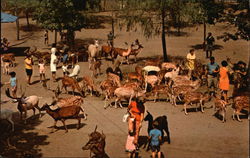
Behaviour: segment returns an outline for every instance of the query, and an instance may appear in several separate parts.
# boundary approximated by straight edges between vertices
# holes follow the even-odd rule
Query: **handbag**
[[[128,116],[129,118],[129,113],[126,112],[123,117],[123,121],[122,119],[123,122],[127,122]]]

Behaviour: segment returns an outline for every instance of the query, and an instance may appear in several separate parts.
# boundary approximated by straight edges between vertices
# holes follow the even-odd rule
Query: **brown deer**
[[[68,94],[67,87],[71,87],[73,91],[73,95],[75,95],[75,89],[76,89],[80,92],[81,96],[84,96],[84,92],[80,86],[79,85],[77,81],[73,78],[66,76],[62,78],[62,88],[60,89],[63,89],[63,87]]]
[[[102,134],[96,131],[97,127],[96,125],[95,131],[90,134],[89,135],[89,140],[82,148],[82,150],[90,150],[90,156],[91,158],[91,153],[95,154],[94,155],[93,157],[98,158],[108,158],[108,156],[105,152],[105,146],[106,144],[105,139],[106,137],[104,133],[102,131]]]

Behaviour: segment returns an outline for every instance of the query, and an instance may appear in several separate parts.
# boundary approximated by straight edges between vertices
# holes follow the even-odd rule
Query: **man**
[[[113,44],[114,36],[112,32],[112,31],[107,35],[108,37],[108,45],[112,47],[113,47]]]
[[[212,53],[213,47],[215,41],[214,36],[213,38],[211,31],[210,33],[209,31],[208,36],[206,39],[206,58],[208,58],[212,57]],[[210,55],[207,54],[210,53]]]
[[[207,64],[207,71],[206,71],[208,83],[208,91],[209,93],[213,92],[214,94],[216,89],[217,89],[218,85],[218,80],[219,66],[216,62],[215,64],[215,59],[214,57],[210,57],[210,63]],[[213,90],[211,91],[210,90],[213,86]]]
[[[51,52],[51,56],[50,67],[52,74],[52,78],[55,83],[56,80],[56,71],[58,60],[57,61],[56,51],[57,53],[56,45],[54,42],[52,45]]]

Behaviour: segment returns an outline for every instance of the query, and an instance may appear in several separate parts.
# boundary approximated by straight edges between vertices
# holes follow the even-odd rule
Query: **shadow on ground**
[[[202,49],[204,49],[206,47],[202,44],[198,44],[194,45],[191,45],[190,47],[197,50]],[[216,50],[220,50],[224,48],[222,45],[219,45],[215,44],[212,49],[213,51]]]
[[[39,150],[39,146],[43,145],[47,145],[50,143],[46,141],[48,137],[47,135],[40,135],[36,132],[30,132],[30,131],[35,129],[35,127],[39,125],[43,121],[39,120],[39,114],[35,115],[31,117],[27,120],[27,124],[24,124],[23,121],[20,121],[20,117],[18,112],[17,112],[13,114],[13,120],[15,123],[15,130],[14,132],[10,134],[10,144],[16,147],[14,149],[6,147],[7,146],[2,143],[0,143],[0,155],[6,157],[20,158],[21,157],[41,157],[43,156],[40,149]]]

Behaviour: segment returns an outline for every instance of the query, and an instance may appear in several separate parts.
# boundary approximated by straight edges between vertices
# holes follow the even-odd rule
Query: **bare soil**
[[[125,148],[125,144],[127,136],[127,124],[122,122],[123,115],[126,111],[126,108],[121,109],[109,108],[105,110],[103,97],[87,96],[84,100],[84,107],[88,117],[87,121],[82,120],[82,127],[77,131],[76,126],[77,120],[66,120],[69,130],[66,134],[61,122],[58,123],[58,130],[54,133],[50,133],[54,121],[49,115],[43,112],[43,116],[39,119],[38,115],[32,116],[32,111],[27,112],[29,118],[26,125],[19,118],[19,114],[16,107],[16,103],[12,103],[3,92],[8,85],[1,85],[1,109],[11,109],[15,112],[13,120],[15,121],[15,131],[12,135],[11,142],[17,149],[5,150],[0,146],[0,155],[10,157],[21,157],[27,154],[31,154],[37,157],[89,157],[89,151],[84,151],[80,148],[88,141],[88,136],[94,129],[97,124],[97,130],[106,134],[106,152],[110,158],[119,158],[126,157]],[[184,115],[182,103],[175,107],[168,102],[164,101],[153,102],[152,99],[145,103],[146,109],[152,113],[155,118],[162,115],[167,115],[171,137],[171,144],[165,143],[160,147],[165,157],[180,158],[189,158],[193,157],[206,158],[244,158],[249,157],[249,122],[246,117],[242,114],[243,122],[233,121],[231,117],[233,112],[231,106],[227,108],[226,123],[223,123],[218,117],[214,116],[215,112],[211,107],[213,102],[206,103],[206,108],[204,114],[191,108],[188,116]],[[1,30],[2,36],[7,38],[11,43],[12,47],[20,53],[17,58],[17,66],[10,69],[17,73],[18,84],[24,89],[26,96],[35,95],[41,97],[39,105],[42,106],[45,102],[50,103],[53,92],[44,89],[39,81],[39,75],[38,66],[34,65],[32,81],[32,86],[25,83],[26,76],[23,62],[24,58],[20,51],[32,46],[36,46],[40,49],[48,50],[50,47],[43,45],[43,30],[37,29],[31,32],[23,31],[20,32],[21,40],[16,41],[16,28],[15,23],[8,23],[6,24],[1,24]],[[166,37],[167,47],[168,54],[172,56],[186,56],[186,54],[192,46],[197,48],[203,41],[203,33],[202,26],[183,29],[184,35],[179,37],[172,35]],[[125,47],[124,41],[130,43],[138,38],[144,47],[143,52],[139,54],[139,58],[162,55],[161,41],[160,37],[155,37],[151,39],[145,39],[140,31],[136,32],[126,32],[123,30],[115,29],[116,36],[115,43],[116,47]],[[216,40],[219,49],[214,51],[214,55],[218,64],[228,56],[234,62],[242,60],[248,64],[249,54],[249,42],[241,40],[224,42],[219,40]],[[103,23],[98,25],[95,29],[84,29],[80,32],[76,32],[76,39],[83,44],[88,44],[94,39],[99,39],[102,43],[106,43],[107,35],[111,29],[110,24]],[[235,30],[235,28],[225,26],[225,24],[218,24],[208,27],[208,31],[213,33],[214,37],[220,35],[227,30]],[[87,75],[91,75],[87,62],[80,62],[81,70],[80,76]],[[102,71],[104,73],[95,80],[97,84],[105,78],[105,68],[111,65],[111,62],[103,60]],[[141,135],[140,142],[145,142],[147,134],[147,124],[145,121],[141,130]],[[196,52],[197,56],[204,64],[208,62],[203,51],[199,48]],[[135,64],[131,65],[122,65],[121,68],[123,72],[133,71]],[[139,157],[150,157],[150,152],[146,152],[141,146],[139,153]],[[1,82],[7,82],[10,78],[1,72]],[[54,34],[49,31],[49,43],[51,44],[54,40]],[[51,89],[55,89],[58,84],[48,81],[48,84]],[[46,78],[52,78],[48,66],[46,66]],[[23,28],[25,24],[25,19],[20,19],[20,24]],[[60,68],[57,73],[58,78],[62,76],[62,71]],[[70,96],[71,95],[63,93],[62,97]],[[18,89],[18,95],[20,95],[20,89]]]

